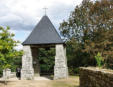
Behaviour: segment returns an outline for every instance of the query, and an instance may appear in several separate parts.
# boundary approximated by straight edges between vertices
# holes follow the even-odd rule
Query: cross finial
[[[45,16],[46,14],[46,10],[49,8],[44,7],[46,8],[42,8],[45,10]]]

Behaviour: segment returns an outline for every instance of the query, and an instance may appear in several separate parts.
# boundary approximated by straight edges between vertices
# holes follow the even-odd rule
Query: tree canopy
[[[78,45],[73,45],[77,47],[73,47],[71,51],[74,50],[73,53],[74,54],[77,56],[76,52],[77,52],[81,53],[79,55],[82,53],[82,56],[80,57],[83,57],[81,61],[85,60],[84,59],[84,58],[88,59],[85,63],[89,65],[90,63],[94,65],[95,65],[95,57],[99,51],[104,59],[104,66],[113,68],[112,62],[113,64],[113,1],[111,0],[102,0],[100,1],[91,2],[93,1],[87,1],[76,7],[71,13],[68,19],[69,20],[64,20],[60,25],[60,29],[61,33],[66,41],[68,42],[66,43],[72,43],[70,42],[74,39],[75,41],[73,42],[77,44]],[[68,54],[69,57],[69,55],[74,59],[78,57],[73,58],[73,55]],[[74,51],[77,49],[78,47],[78,51]],[[91,61],[89,61],[90,58]],[[71,50],[66,50],[69,51]],[[79,61],[79,56],[78,58]],[[69,58],[70,60],[70,57]],[[89,56],[89,59],[88,58]]]
[[[22,51],[18,51],[14,48],[18,45],[19,41],[14,40],[13,36],[14,38],[14,34],[8,31],[11,29],[8,27],[5,28],[1,27],[0,28],[0,66],[1,70],[9,68],[13,65],[14,67],[13,63],[14,65],[14,58],[18,58],[18,56],[21,56],[23,52]]]

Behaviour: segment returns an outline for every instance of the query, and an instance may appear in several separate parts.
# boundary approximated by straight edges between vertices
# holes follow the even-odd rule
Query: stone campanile
[[[65,42],[63,42],[63,41],[58,33],[52,23],[48,17],[48,16],[44,15],[46,16],[43,16],[42,18],[36,26],[28,37],[23,43],[23,48],[24,54],[22,58],[22,63],[21,78],[24,79],[32,79],[30,80],[34,79],[34,74],[38,74],[36,75],[40,76],[40,71],[38,57],[37,57],[38,52],[38,48],[41,48],[52,47],[56,48],[55,62],[54,71],[54,79],[67,78],[68,76],[68,69],[67,64],[66,49]]]

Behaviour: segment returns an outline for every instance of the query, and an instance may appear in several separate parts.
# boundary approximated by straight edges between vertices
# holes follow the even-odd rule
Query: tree
[[[88,23],[92,26],[90,30],[89,28],[90,31],[87,34],[89,35],[89,39],[85,40],[84,43],[84,47],[85,49],[83,50],[91,54],[91,56],[89,57],[94,58],[95,55],[99,52],[101,53],[103,58],[104,58],[104,62],[105,62],[104,66],[107,66],[107,61],[110,60],[108,59],[113,60],[113,47],[112,49],[113,43],[113,1],[105,0],[101,0],[103,1],[98,2],[100,1],[95,2],[91,8],[90,6],[89,16],[89,20],[88,18],[89,22]],[[113,69],[113,64],[112,67]]]
[[[111,65],[113,62],[113,28],[113,0],[104,0],[92,2],[88,0],[75,8],[75,9],[71,14],[68,20],[66,21],[64,20],[60,25],[60,30],[65,39],[67,39],[67,41],[71,40],[71,38],[74,38],[79,45],[77,45],[81,48],[82,52],[87,54],[87,57],[89,57],[91,61],[92,65],[95,65],[95,58],[94,58],[99,51],[101,53],[103,58],[104,58],[104,62],[106,62],[105,66],[107,65]],[[76,54],[75,52],[72,54]],[[83,57],[85,57],[84,54]],[[113,69],[113,64],[112,67]],[[109,60],[109,64],[108,62]]]
[[[14,66],[13,63],[13,59],[19,57],[17,56],[21,56],[22,55],[22,51],[17,51],[15,48],[19,42],[20,41],[16,41],[13,39],[14,35],[14,34],[9,32],[10,28],[8,27],[5,28],[1,27],[0,28],[0,69],[1,67],[3,71],[3,68],[6,72],[6,69],[12,67],[10,66]]]
[[[78,41],[73,38],[72,38],[66,42],[66,47],[67,51],[66,49],[67,53],[66,51],[67,55],[67,62],[69,69],[68,67],[69,71],[69,74],[73,75],[78,74],[78,67],[83,66],[87,66],[89,62],[88,63],[89,60],[86,53],[83,53],[81,49],[82,49],[82,45],[77,42]]]
[[[54,70],[55,58],[55,48],[42,48],[38,49],[39,53],[38,52],[38,57],[37,57],[39,61],[40,65],[40,73],[43,74],[52,74],[53,75],[54,74]]]

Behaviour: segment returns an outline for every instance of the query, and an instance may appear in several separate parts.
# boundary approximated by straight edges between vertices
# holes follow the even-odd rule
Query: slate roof
[[[39,23],[38,23],[31,33],[28,37],[22,44],[25,45],[29,45],[44,44],[55,44],[64,43],[60,36],[53,25],[48,17],[49,16],[43,16]]]

